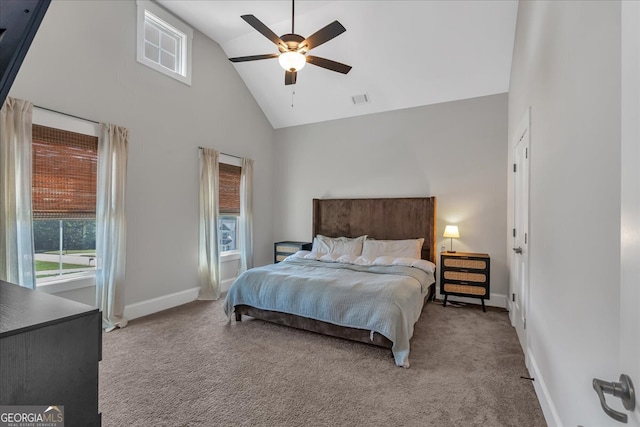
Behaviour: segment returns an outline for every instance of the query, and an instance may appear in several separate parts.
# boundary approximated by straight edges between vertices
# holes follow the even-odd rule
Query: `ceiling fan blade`
[[[293,71],[294,72],[286,71],[285,72],[285,85],[288,85],[295,84],[297,79],[297,72]]]
[[[315,56],[307,55],[306,58],[307,62],[314,65],[333,71],[346,74],[353,68],[351,66],[341,63],[327,59]]]
[[[232,62],[243,62],[259,60],[266,59],[276,58],[280,55],[276,54],[263,54],[261,55],[257,55],[238,57],[230,58],[228,59]]]
[[[286,48],[286,44],[270,29],[263,23],[257,18],[253,15],[242,15],[241,18],[245,20],[251,26],[275,44]]]
[[[336,37],[346,31],[345,27],[336,20],[316,32],[300,43],[299,47],[304,47],[307,51],[316,47]]]

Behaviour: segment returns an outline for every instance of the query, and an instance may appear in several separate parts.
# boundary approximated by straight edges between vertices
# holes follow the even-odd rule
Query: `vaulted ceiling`
[[[346,75],[334,72],[308,64],[300,71],[295,85],[284,86],[284,71],[276,59],[271,59],[233,64],[274,128],[279,128],[507,92],[515,32],[517,1],[508,0],[434,1],[295,1],[295,32],[305,38],[336,19],[348,30],[309,53],[350,65],[354,68]],[[161,5],[218,43],[229,57],[277,53],[275,45],[239,17],[246,14],[254,15],[278,35],[291,32],[291,1],[245,1],[157,0]],[[369,103],[354,104],[352,96],[367,94]]]

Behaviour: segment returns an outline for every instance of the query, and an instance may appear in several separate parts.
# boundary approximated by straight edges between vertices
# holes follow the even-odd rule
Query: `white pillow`
[[[353,255],[349,254],[339,256],[336,260],[336,262],[342,263],[346,263],[353,264],[355,261],[357,257]]]
[[[431,273],[435,273],[435,268],[436,268],[435,264],[427,260],[421,259],[419,260],[415,260],[412,264],[411,266],[425,271],[426,272]]]
[[[366,236],[362,236],[355,238],[351,238],[343,237],[333,238],[320,235],[316,235],[313,242],[312,253],[328,254],[347,255],[360,256],[362,253],[363,243],[365,240]]]
[[[363,244],[362,255],[364,258],[374,260],[381,256],[399,257],[420,259],[422,247],[424,242],[424,238],[417,239],[397,240],[376,240],[366,239]]]
[[[370,265],[372,264],[372,260],[365,259],[363,256],[358,256],[353,262],[353,264],[360,265]]]
[[[303,256],[304,259],[309,259],[318,260],[325,254],[320,253],[317,253],[311,252]]]
[[[420,260],[418,259],[407,257],[400,257],[398,258],[394,258],[393,262],[392,263],[393,265],[408,266],[412,266],[416,262]]]
[[[287,257],[287,260],[294,258],[298,258],[318,260],[328,262],[346,263],[364,266],[374,265],[379,266],[404,266],[418,268],[428,273],[435,273],[436,265],[427,260],[405,257],[380,256],[374,259],[368,259],[362,256],[346,255],[314,253],[306,250],[301,250]]]
[[[379,256],[373,260],[371,264],[373,265],[380,266],[391,266],[396,258],[395,258],[391,256]]]
[[[336,260],[342,256],[335,253],[329,253],[320,257],[319,261],[330,262],[336,262]]]
[[[301,250],[299,251],[298,251],[294,254],[290,256],[292,257],[299,258],[303,258],[307,255],[311,253],[310,251],[306,250]]]

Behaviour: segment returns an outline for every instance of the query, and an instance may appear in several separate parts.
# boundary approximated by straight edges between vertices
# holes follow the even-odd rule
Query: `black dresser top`
[[[50,294],[25,288],[0,280],[0,338],[36,328],[69,320],[76,317],[80,317],[98,311],[97,308]]]

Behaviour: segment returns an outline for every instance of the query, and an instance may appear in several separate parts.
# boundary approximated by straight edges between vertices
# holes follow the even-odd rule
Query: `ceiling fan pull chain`
[[[294,101],[295,89],[295,85],[292,85],[292,100],[291,106],[293,109],[294,105]]]

